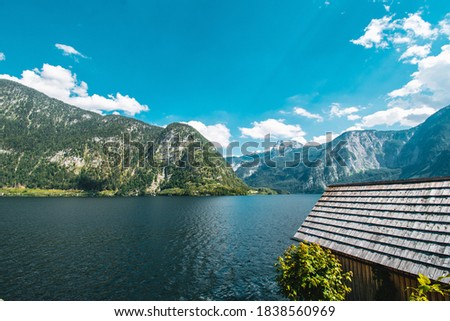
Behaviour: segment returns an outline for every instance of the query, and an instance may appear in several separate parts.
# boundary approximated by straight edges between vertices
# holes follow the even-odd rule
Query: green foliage
[[[212,145],[193,128],[185,124],[171,124],[165,128],[150,125],[134,119],[118,116],[103,116],[71,106],[14,82],[0,79],[0,96],[4,100],[0,112],[0,122],[2,126],[2,142],[0,148],[0,187],[9,188],[19,188],[21,196],[32,190],[39,190],[38,194],[57,195],[49,190],[81,190],[97,195],[104,193],[129,196],[156,194],[162,190],[175,188],[178,195],[246,195],[249,189],[226,164],[221,155],[213,148],[197,150],[193,153],[196,161],[186,167],[174,166],[187,160],[189,148],[179,149],[179,152],[170,155],[170,164],[153,162],[152,156],[161,162],[167,156],[163,147],[167,144],[173,147],[174,139],[180,138],[180,142],[201,142],[202,146]],[[128,133],[131,144],[124,148],[124,133]],[[13,193],[8,189],[8,196]]]
[[[413,288],[409,287],[407,288],[412,290],[409,300],[412,301],[428,301],[428,294],[435,293],[441,294],[443,296],[450,295],[450,286],[440,283],[443,279],[450,278],[450,274],[442,276],[437,279],[438,282],[432,282],[428,277],[424,275],[419,273],[417,280],[418,284],[417,288]]]
[[[78,188],[82,190],[91,191],[99,191],[104,189],[104,186],[107,180],[99,178],[94,178],[95,173],[90,173],[86,171],[83,170],[80,174],[78,178]]]
[[[41,189],[19,188],[0,188],[0,196],[25,197],[84,197],[94,195],[85,191],[77,190],[72,190],[50,189]]]
[[[263,187],[261,188],[257,188],[252,190],[251,192],[252,194],[265,195],[275,195],[284,194],[282,193],[284,192],[275,190],[268,188]]]
[[[327,249],[323,249],[319,244],[313,243],[300,243],[298,246],[292,245],[284,252],[284,256],[278,258],[277,269],[277,281],[283,294],[288,298],[292,300],[336,301],[342,301],[351,290],[346,283],[351,282],[352,272],[343,272],[341,262]]]

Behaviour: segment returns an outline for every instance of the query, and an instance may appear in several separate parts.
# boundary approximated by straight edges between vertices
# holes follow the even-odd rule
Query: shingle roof
[[[422,273],[434,279],[450,272],[450,177],[443,178],[382,182],[362,184],[336,185],[328,187],[294,237],[294,240],[316,242],[325,247],[335,251],[412,274]]]

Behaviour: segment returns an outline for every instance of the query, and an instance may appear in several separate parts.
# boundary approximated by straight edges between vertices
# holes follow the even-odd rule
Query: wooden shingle
[[[411,274],[423,273],[434,279],[450,272],[450,177],[430,179],[420,179],[386,182],[375,182],[364,184],[336,185],[327,188],[293,238],[299,241],[316,242],[333,251],[371,263],[379,264],[398,271]]]

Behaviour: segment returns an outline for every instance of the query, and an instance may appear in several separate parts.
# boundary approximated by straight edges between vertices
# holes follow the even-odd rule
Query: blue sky
[[[301,142],[313,140],[322,141],[327,130],[337,134],[349,129],[400,129],[416,125],[438,109],[450,104],[450,33],[450,1],[431,0],[407,1],[360,0],[246,1],[151,0],[143,1],[46,1],[42,5],[32,1],[0,1],[0,77],[16,80],[79,107],[107,114],[115,112],[153,124],[164,125],[177,121],[188,122],[210,139],[222,143],[237,140],[261,139],[264,134],[271,133],[275,139],[295,139]]]

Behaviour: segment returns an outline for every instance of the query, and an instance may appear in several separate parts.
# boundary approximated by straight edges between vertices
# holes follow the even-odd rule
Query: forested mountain
[[[104,116],[68,105],[32,89],[8,80],[0,80],[0,126],[2,130],[2,138],[0,148],[0,187],[21,187],[51,189],[78,189],[92,191],[108,191],[117,195],[169,194],[186,195],[205,195],[246,194],[249,189],[234,173],[221,156],[201,134],[188,125],[175,123],[164,128],[150,125],[134,119],[114,115]]]
[[[280,143],[269,152],[255,155],[251,157],[235,157],[228,159],[236,172],[248,185],[256,187],[264,186],[293,193],[310,192],[322,192],[327,185],[339,183],[359,182],[405,178],[429,177],[450,175],[450,105],[430,117],[422,124],[414,128],[398,131],[383,131],[369,130],[345,132],[330,143],[322,145],[316,145],[285,149],[284,143]],[[253,158],[268,159],[269,153],[277,166],[269,166],[263,161],[258,162],[257,166],[246,167],[245,163],[249,164]],[[345,143],[338,153],[343,162],[339,163],[331,151],[335,150],[340,141]],[[300,156],[303,161],[295,162],[296,166],[284,166],[286,161],[291,162],[295,159],[295,155]],[[330,160],[327,164],[327,149]],[[309,156],[304,160],[306,151]],[[282,148],[284,153],[279,153]]]

